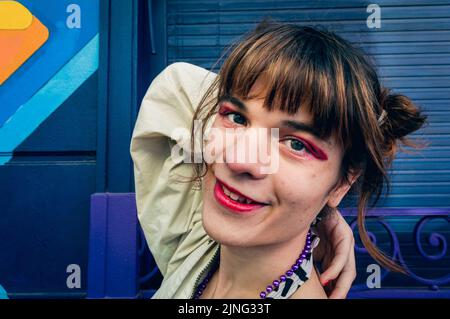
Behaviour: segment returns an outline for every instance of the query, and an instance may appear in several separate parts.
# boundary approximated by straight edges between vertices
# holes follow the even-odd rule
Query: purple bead
[[[261,298],[264,299],[266,298],[266,293],[265,292],[261,292],[260,295]]]
[[[273,286],[276,287],[278,287],[280,283],[278,280],[274,280],[273,282]]]
[[[300,258],[305,259],[306,258],[306,254],[304,253],[302,253],[300,257]]]
[[[199,287],[203,290],[206,288],[206,283],[204,283]]]
[[[292,270],[288,270],[286,273],[287,276],[292,276],[293,275],[293,271]]]
[[[270,285],[266,287],[267,294],[268,293],[269,293],[273,291],[273,287]]]
[[[284,275],[280,276],[280,280],[281,282],[285,282],[287,278],[285,277],[287,276]]]
[[[299,258],[296,260],[296,264],[301,264],[303,262],[303,258]]]
[[[307,245],[306,246],[306,247],[308,251],[311,247],[311,245],[309,244]]]
[[[294,264],[291,269],[293,270],[291,271],[295,271],[299,269],[299,266],[296,264]]]

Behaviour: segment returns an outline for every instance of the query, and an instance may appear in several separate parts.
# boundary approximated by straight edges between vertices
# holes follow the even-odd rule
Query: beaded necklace
[[[286,272],[266,287],[265,291],[261,291],[259,295],[261,299],[265,299],[269,293],[280,286],[280,283],[284,282],[296,272],[300,267],[302,263],[305,259],[311,252],[311,230],[309,230],[307,236],[304,248],[303,249],[295,263]],[[220,262],[220,257],[216,261],[206,276],[198,286],[193,298],[195,299],[199,299],[206,287],[211,278],[217,269]]]

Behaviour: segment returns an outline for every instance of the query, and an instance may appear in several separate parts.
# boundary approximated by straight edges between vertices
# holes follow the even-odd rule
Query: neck
[[[293,266],[305,245],[308,228],[298,236],[288,241],[270,245],[251,247],[240,247],[221,245],[220,258],[220,264],[214,278],[211,282],[210,298],[258,298],[260,292],[265,290],[267,286],[277,279]]]

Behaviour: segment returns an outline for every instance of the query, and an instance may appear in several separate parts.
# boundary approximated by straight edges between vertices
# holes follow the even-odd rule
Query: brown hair
[[[246,99],[254,98],[248,94],[258,78],[263,76],[266,84],[264,107],[269,110],[278,109],[294,115],[300,108],[305,108],[313,117],[314,124],[321,138],[327,138],[334,134],[343,148],[344,155],[341,167],[341,182],[348,180],[350,170],[359,170],[361,174],[350,190],[357,196],[357,224],[361,241],[373,258],[383,266],[393,271],[404,272],[403,268],[390,259],[372,243],[365,228],[365,210],[372,198],[371,206],[375,206],[386,184],[389,193],[389,180],[387,172],[395,156],[399,141],[408,146],[418,148],[419,144],[407,140],[405,136],[417,130],[425,123],[426,118],[407,96],[392,93],[380,85],[375,68],[362,51],[334,33],[316,28],[275,22],[267,19],[259,24],[256,29],[244,35],[243,39],[229,48],[230,53],[220,70],[218,75],[202,98],[192,120],[202,120],[202,132],[205,131],[208,120],[217,112],[218,102],[221,97],[233,94]],[[194,181],[199,185],[208,168],[204,160],[202,164],[194,164]],[[194,152],[195,133],[192,126],[191,146]],[[383,123],[378,122],[383,110],[387,113]],[[325,206],[320,214],[324,215],[330,208]]]

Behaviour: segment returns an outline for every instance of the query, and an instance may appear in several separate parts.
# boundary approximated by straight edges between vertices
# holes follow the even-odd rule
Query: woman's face
[[[211,162],[203,181],[203,222],[206,232],[217,241],[226,245],[247,247],[281,243],[304,234],[322,208],[327,204],[331,207],[336,207],[350,187],[347,183],[339,184],[340,179],[339,172],[343,154],[335,139],[321,140],[305,129],[312,124],[312,117],[301,108],[293,117],[279,110],[269,111],[263,108],[263,99],[241,100],[241,107],[238,100],[222,101],[219,105],[219,111],[212,125],[213,130],[220,130],[241,128],[247,131],[254,128],[267,128],[267,140],[274,142],[269,132],[271,128],[278,128],[279,136],[275,144],[279,146],[277,169],[272,172],[264,172],[262,168],[268,166],[268,162],[230,159],[228,151],[232,153],[237,149],[247,153],[243,158],[249,159],[248,155],[258,149],[264,142],[250,144],[241,143],[242,139],[236,138],[230,143],[224,143],[220,157],[222,161]],[[231,189],[255,202],[249,204],[236,201],[236,196],[229,193]],[[259,89],[255,83],[254,90]]]

